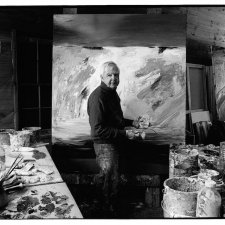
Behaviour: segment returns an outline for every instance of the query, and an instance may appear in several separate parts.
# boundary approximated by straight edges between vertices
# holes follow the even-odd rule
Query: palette
[[[55,166],[55,165],[46,147],[42,146],[43,147],[33,148],[32,147],[32,152],[29,148],[30,151],[20,151],[16,152],[10,151],[10,150],[6,152],[6,167],[9,167],[16,157],[20,154],[24,157],[24,161],[34,161],[38,163],[38,165],[51,166]]]
[[[32,185],[45,184],[55,182],[63,182],[63,181],[60,174],[57,169],[48,152],[47,149],[42,147],[41,149],[34,149],[33,151],[29,152],[21,152],[22,156],[24,157],[22,162],[18,165],[15,171],[16,177],[17,175],[18,180],[17,184],[22,183],[22,186],[27,185]],[[13,161],[15,156],[10,155],[7,155],[6,160],[6,166],[9,167]],[[47,162],[45,162],[45,161],[47,157]]]
[[[79,209],[68,188],[65,183],[59,183],[55,184],[52,184],[27,187],[14,193],[9,196],[9,202],[4,211],[0,211],[0,219],[39,219],[46,218],[50,219],[55,218],[59,219],[66,218],[82,218],[82,215]]]

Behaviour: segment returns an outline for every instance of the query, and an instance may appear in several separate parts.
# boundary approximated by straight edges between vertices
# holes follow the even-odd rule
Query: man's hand
[[[144,116],[140,116],[135,120],[133,121],[132,125],[136,128],[146,129],[151,126],[152,118],[148,115],[142,115]]]
[[[139,128],[139,117],[133,121],[132,126],[136,128]]]
[[[140,139],[144,140],[145,138],[145,132],[141,132],[133,130],[126,130],[126,135],[128,139],[133,140],[142,140]]]
[[[133,130],[126,130],[126,134],[127,138],[131,140],[135,139],[135,132],[134,134]]]

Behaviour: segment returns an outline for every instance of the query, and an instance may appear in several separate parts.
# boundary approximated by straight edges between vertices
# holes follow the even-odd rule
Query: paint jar
[[[20,147],[26,147],[30,146],[30,137],[32,132],[28,130],[22,130],[24,131],[19,131],[9,132],[10,138],[10,140],[12,151],[18,151]]]
[[[219,193],[216,189],[216,183],[210,179],[205,182],[205,187],[200,190],[197,197],[196,218],[197,217],[206,217],[215,218],[220,216],[221,198],[220,194]]]
[[[0,147],[0,172],[5,171],[6,168],[5,163],[5,149],[1,144]]]
[[[10,146],[10,139],[9,132],[13,132],[15,130],[11,129],[0,129],[0,145],[6,145]]]
[[[30,143],[31,145],[34,144],[38,143],[40,140],[40,135],[41,127],[25,127],[21,129],[24,131],[26,130],[31,132],[30,137]]]

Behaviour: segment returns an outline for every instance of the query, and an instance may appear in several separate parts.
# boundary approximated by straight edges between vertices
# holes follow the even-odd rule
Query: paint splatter
[[[44,195],[43,194],[41,201],[43,204],[47,204],[51,203],[51,199],[48,197]]]
[[[49,203],[51,204],[48,204],[44,207],[40,206],[37,208],[41,211],[46,211],[48,213],[52,213],[55,209],[55,205],[53,203]]]
[[[68,204],[62,204],[62,205],[56,208],[55,211],[55,215],[60,218],[64,218],[65,216],[65,214],[69,214],[70,213],[72,208],[74,205],[72,204],[68,206]]]
[[[37,150],[34,150],[33,153],[32,157],[36,159],[36,160],[45,158],[46,156],[46,154]]]
[[[22,212],[25,213],[29,210],[36,206],[36,205],[40,204],[38,198],[34,197],[36,198],[34,198],[30,196],[24,196],[26,197],[22,197],[21,200],[18,201],[17,210],[18,212]]]
[[[49,191],[42,195],[39,199],[30,195],[20,198],[15,206],[15,210],[17,210],[17,213],[13,214],[9,212],[0,213],[0,219],[20,219],[24,218],[29,219],[38,219],[43,218],[50,215],[50,214],[54,213],[57,218],[72,218],[68,215],[71,211],[71,210],[74,205],[73,204],[69,205],[67,202],[68,198],[68,196],[64,195],[60,195],[60,194],[56,192]],[[59,205],[58,206],[57,208],[55,204]],[[36,191],[35,194],[37,194]]]

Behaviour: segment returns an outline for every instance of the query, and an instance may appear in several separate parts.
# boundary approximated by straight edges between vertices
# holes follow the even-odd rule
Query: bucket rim
[[[23,127],[22,130],[36,131],[43,129],[41,127],[31,126],[29,127]]]
[[[165,189],[169,189],[174,192],[178,193],[187,194],[187,195],[192,194],[198,194],[199,191],[191,191],[189,192],[176,190],[171,188],[167,185],[166,186],[166,182],[170,181],[168,180],[177,179],[181,179],[179,178],[188,179],[196,180],[197,182],[197,179],[196,178],[188,177],[173,177],[171,178],[166,179],[163,183],[163,185]]]
[[[31,135],[32,131],[28,130],[15,130],[7,133],[11,136],[26,135]]]

